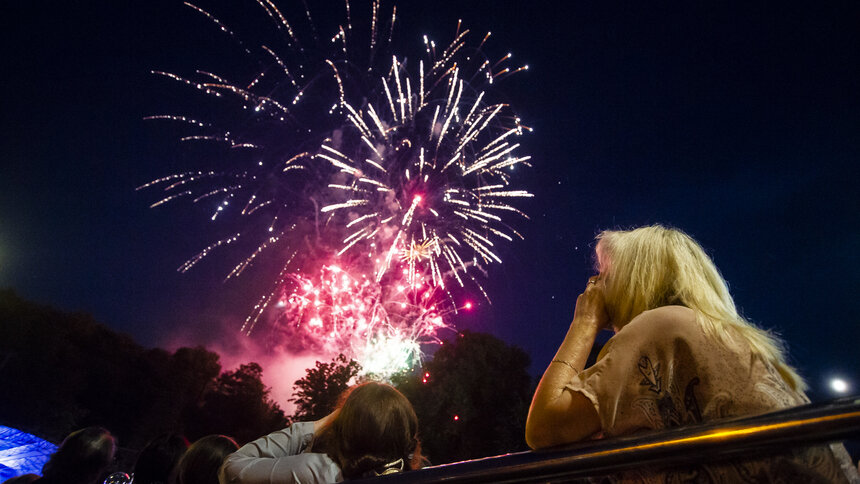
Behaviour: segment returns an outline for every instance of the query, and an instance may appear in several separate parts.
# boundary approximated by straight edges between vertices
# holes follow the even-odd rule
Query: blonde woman
[[[712,261],[694,240],[679,230],[656,225],[628,231],[605,231],[599,235],[596,250],[599,275],[590,278],[583,293],[578,297],[572,323],[561,345],[542,378],[534,396],[526,424],[526,441],[536,449],[602,436],[609,437],[694,424],[729,417],[760,414],[807,403],[804,381],[786,361],[782,344],[776,336],[751,324],[739,315],[726,284]],[[747,472],[775,480],[788,476],[839,482],[856,475],[842,446],[802,449],[783,458],[686,470],[684,475],[716,478],[722,482],[742,482]],[[585,370],[585,363],[598,332],[606,326],[617,331],[598,355],[597,363]],[[638,478],[662,480],[668,477],[666,470],[658,474],[642,473]]]

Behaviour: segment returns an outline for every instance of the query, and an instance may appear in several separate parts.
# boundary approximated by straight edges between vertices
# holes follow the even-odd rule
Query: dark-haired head
[[[345,478],[352,479],[420,468],[422,460],[418,435],[418,421],[411,403],[398,391],[389,385],[375,382],[369,382],[351,388],[343,399],[337,414],[321,432],[313,447],[314,451],[327,453],[341,468]]]
[[[115,439],[106,429],[99,427],[88,427],[72,433],[66,438],[44,466],[42,471],[43,477],[51,481],[73,484],[84,484],[93,483],[97,481],[113,459],[115,451]]]
[[[218,472],[226,456],[238,450],[238,446],[234,440],[224,435],[211,435],[202,438],[193,443],[187,450],[179,462],[178,473],[178,483],[183,484],[218,484]]]
[[[176,481],[175,476],[175,470],[180,459],[188,447],[188,442],[183,436],[176,434],[165,434],[155,438],[140,452],[134,467],[134,484],[172,484]]]

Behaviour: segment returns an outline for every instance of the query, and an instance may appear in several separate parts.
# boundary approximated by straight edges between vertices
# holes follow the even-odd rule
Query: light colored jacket
[[[314,439],[314,422],[300,422],[260,438],[243,446],[237,451],[227,457],[219,472],[219,484],[318,484],[339,482],[343,481],[341,469],[327,454],[305,452]]]

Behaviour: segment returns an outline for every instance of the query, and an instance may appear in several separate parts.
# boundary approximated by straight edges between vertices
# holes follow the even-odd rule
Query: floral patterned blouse
[[[733,417],[756,415],[809,403],[806,396],[790,387],[772,364],[752,356],[749,345],[737,338],[725,345],[708,336],[693,310],[679,306],[667,306],[644,312],[635,318],[610,339],[599,354],[596,363],[579,374],[566,386],[568,390],[581,393],[592,402],[599,416],[604,437],[628,435],[641,431],[666,429]],[[793,449],[779,456],[757,459],[736,460],[676,469],[642,469],[609,478],[629,482],[806,482],[860,482],[856,469],[842,445],[821,446]]]

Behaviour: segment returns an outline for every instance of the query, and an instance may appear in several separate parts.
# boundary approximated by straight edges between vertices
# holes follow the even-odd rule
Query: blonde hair
[[[736,337],[747,342],[754,356],[774,365],[782,377],[794,390],[806,390],[806,384],[794,369],[786,363],[784,344],[775,334],[757,327],[739,315],[726,283],[713,262],[698,243],[680,230],[654,225],[626,231],[605,231],[598,235],[596,251],[598,267],[605,289],[607,312],[614,326],[619,329],[644,311],[667,305],[680,305],[694,310],[706,334],[725,346]]]

